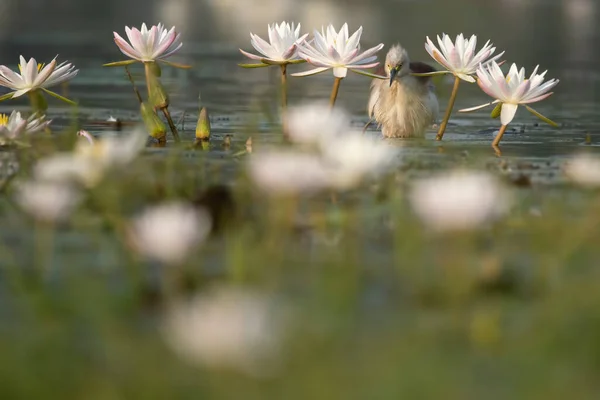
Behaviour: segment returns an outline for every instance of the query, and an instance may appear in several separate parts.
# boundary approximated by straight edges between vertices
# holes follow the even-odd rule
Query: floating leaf
[[[559,125],[555,122],[546,117],[527,105],[525,105],[526,109],[534,115],[543,121],[550,125],[554,127],[559,127]]]
[[[357,73],[357,74],[362,75],[376,79],[387,80],[390,78],[384,76],[375,74],[360,70],[355,69],[351,69],[351,71]]]
[[[262,64],[263,63],[259,64],[239,64],[237,65],[243,68],[261,68],[270,66],[267,64]]]
[[[77,103],[62,96],[45,88],[42,88],[43,91],[51,96],[56,98],[69,104],[75,106],[77,105]]]
[[[103,67],[112,67],[127,66],[133,64],[137,62],[137,60],[128,60],[124,61],[121,61],[104,64],[103,63]]]
[[[0,101],[4,101],[4,100],[12,98],[14,93],[12,92],[10,93],[8,93],[4,95],[0,96]]]
[[[166,64],[175,68],[182,69],[190,69],[193,67],[190,65],[182,64],[164,60],[159,60],[162,62]]]

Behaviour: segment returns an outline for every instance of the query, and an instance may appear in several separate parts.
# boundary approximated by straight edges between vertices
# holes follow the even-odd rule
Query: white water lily
[[[148,62],[163,61],[177,52],[183,45],[180,40],[180,35],[173,26],[170,30],[166,29],[162,23],[155,25],[148,29],[144,22],[140,29],[134,27],[130,28],[126,26],[125,29],[129,42],[124,39],[117,33],[113,32],[115,42],[123,54],[134,60],[142,62]]]
[[[38,161],[34,168],[34,176],[40,180],[59,182],[75,182],[90,187],[96,185],[103,177],[108,170],[126,166],[136,158],[145,146],[147,138],[146,132],[142,129],[135,129],[124,137],[104,137],[93,142],[79,141],[72,152],[65,152],[56,154]],[[85,136],[92,137],[88,132]]]
[[[416,181],[413,185],[409,198],[411,204],[414,211],[428,227],[436,231],[459,231],[479,228],[486,223],[498,219],[507,213],[512,203],[511,196],[495,177],[486,173],[474,172],[456,171]]]
[[[564,173],[569,179],[575,183],[585,187],[600,187],[600,158],[598,157],[586,154],[576,156],[567,162],[564,168]]]
[[[53,223],[67,218],[79,203],[81,199],[80,193],[74,188],[67,184],[53,182],[35,181],[20,182],[17,186],[16,191],[16,199],[19,206],[36,219],[44,222]]]
[[[363,28],[361,27],[349,38],[348,25],[344,24],[338,33],[332,25],[329,25],[326,30],[323,28],[321,33],[315,29],[313,43],[304,42],[299,46],[298,54],[309,63],[318,68],[307,71],[293,74],[291,75],[299,77],[312,75],[333,69],[333,73],[336,78],[346,78],[348,69],[355,72],[361,72],[358,70],[372,68],[378,65],[376,53],[380,51],[384,46],[384,44],[380,44],[361,53],[360,50],[360,40]]]
[[[300,35],[301,29],[301,24],[295,25],[294,23],[290,24],[285,21],[279,24],[268,25],[268,29],[269,43],[256,34],[250,33],[252,46],[260,55],[252,54],[240,49],[240,52],[247,57],[254,60],[258,60],[265,64],[283,64],[302,60],[298,55],[297,49],[299,44],[305,40],[308,34]]]
[[[207,211],[194,209],[191,205],[176,203],[170,203],[153,207],[145,211],[132,222],[130,233],[130,239],[134,249],[141,255],[168,265],[178,265],[184,262],[194,248],[204,241],[210,232],[212,221]]]
[[[309,194],[324,190],[330,186],[330,177],[329,172],[319,155],[301,153],[293,151],[282,150],[259,152],[253,154],[248,166],[250,177],[260,189],[270,194],[279,195],[285,195]]]
[[[443,72],[451,73],[463,80],[472,83],[476,82],[473,76],[476,72],[480,64],[484,64],[499,59],[505,52],[492,56],[496,49],[488,40],[479,52],[476,52],[477,39],[476,35],[472,35],[470,39],[465,39],[462,33],[457,36],[454,43],[447,34],[443,33],[441,38],[437,36],[439,48],[427,37],[425,47],[426,51],[441,65],[448,70]]]
[[[536,67],[528,79],[525,76],[525,68],[520,69],[513,63],[506,77],[497,63],[494,61],[486,65],[481,65],[477,71],[478,78],[477,83],[484,92],[490,96],[496,99],[495,101],[471,108],[460,110],[462,112],[468,112],[478,110],[493,104],[502,103],[500,116],[502,125],[506,126],[513,120],[519,105],[525,105],[528,110],[546,122],[557,125],[531,108],[527,104],[542,101],[554,93],[549,91],[559,83],[559,79],[552,79],[544,83],[546,71],[540,74],[537,73],[539,65]]]
[[[166,342],[180,357],[189,362],[211,368],[224,368],[231,369],[257,377],[268,375],[274,368],[279,356],[285,325],[282,311],[273,304],[263,295],[246,290],[229,288],[218,288],[188,300],[175,303],[166,313],[163,324],[163,332]]]
[[[22,118],[21,113],[14,110],[9,117],[0,113],[0,145],[6,145],[19,140],[23,136],[39,132],[47,128],[51,121],[45,119],[45,116],[38,116],[37,114],[33,114],[26,119]]]
[[[49,87],[55,86],[71,79],[76,76],[78,72],[72,64],[64,62],[57,66],[56,58],[51,61],[47,66],[40,65],[33,57],[27,62],[23,56],[20,56],[19,73],[13,71],[6,66],[0,64],[0,85],[15,91],[0,98],[15,98],[36,90],[42,90],[53,96],[65,101],[71,102],[55,93],[48,90]]]

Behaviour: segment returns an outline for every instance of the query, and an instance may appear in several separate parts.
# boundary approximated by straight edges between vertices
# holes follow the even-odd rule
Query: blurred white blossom
[[[34,167],[34,175],[36,179],[57,182],[76,182],[89,187],[96,185],[103,177],[107,170],[126,166],[136,158],[145,146],[147,135],[143,129],[136,129],[122,137],[103,137],[97,140],[79,141],[72,152],[62,152],[40,160]],[[91,137],[88,132],[79,133],[80,136]]]
[[[46,222],[56,222],[67,218],[79,203],[81,198],[80,194],[77,190],[70,186],[62,183],[31,181],[18,183],[16,190],[16,201],[21,208],[36,219]]]
[[[288,195],[314,193],[326,189],[329,185],[329,172],[318,155],[308,154],[287,150],[269,151],[258,152],[253,154],[248,166],[250,177],[259,188],[271,194]]]
[[[590,155],[584,154],[573,157],[565,166],[564,169],[565,174],[569,179],[578,184],[587,187],[596,187],[600,186],[600,158]]]
[[[198,295],[190,301],[183,301],[173,306],[165,317],[163,330],[166,341],[179,356],[189,362],[211,368],[228,368],[254,376],[264,376],[277,360],[283,336],[283,322],[282,315],[264,295],[239,289],[227,288],[219,288],[202,295]]]
[[[437,231],[465,230],[474,229],[488,222],[499,218],[508,212],[512,202],[510,194],[495,177],[486,173],[478,172],[454,171],[456,172],[444,173],[434,177],[421,179],[414,183],[409,198],[413,209],[426,225]]]
[[[177,265],[185,262],[192,251],[205,240],[211,229],[211,218],[206,211],[196,209],[189,205],[177,203],[170,203],[157,206],[146,210],[132,222],[130,232],[130,240],[135,250],[142,255],[169,265]]]
[[[294,143],[299,144],[307,144],[316,145],[330,138],[331,136],[344,134],[350,130],[350,118],[347,113],[337,108],[331,110],[329,104],[322,102],[316,102],[290,108],[285,117],[288,138]]]
[[[33,114],[26,119],[22,118],[21,113],[14,110],[9,116],[0,113],[0,146],[16,143],[24,136],[39,132],[47,128],[51,121],[52,120],[46,120],[44,115]]]

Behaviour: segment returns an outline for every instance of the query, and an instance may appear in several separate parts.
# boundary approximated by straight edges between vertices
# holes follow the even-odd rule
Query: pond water
[[[537,64],[548,71],[548,77],[560,78],[561,82],[550,99],[536,105],[536,109],[561,124],[560,130],[545,126],[524,110],[520,111],[503,142],[504,156],[544,158],[568,154],[581,149],[589,133],[593,150],[600,139],[600,53],[592,50],[600,38],[600,29],[595,22],[600,16],[600,5],[593,0],[501,0],[484,4],[478,0],[376,1],[342,0],[280,1],[249,0],[242,3],[222,0],[106,0],[101,2],[65,0],[3,0],[0,6],[0,63],[14,65],[20,54],[46,61],[57,54],[75,63],[81,72],[68,88],[70,97],[79,101],[85,127],[97,133],[103,129],[88,123],[112,115],[127,120],[137,119],[137,102],[121,69],[101,68],[102,63],[124,59],[112,40],[112,31],[123,32],[125,26],[159,21],[176,26],[183,35],[184,47],[178,60],[195,66],[189,71],[164,68],[165,81],[172,93],[172,111],[178,121],[185,111],[185,137],[192,138],[200,95],[202,105],[209,107],[216,140],[230,133],[234,143],[242,144],[249,135],[265,141],[275,137],[264,111],[277,111],[277,70],[243,70],[236,65],[244,60],[238,51],[239,47],[250,49],[249,31],[265,36],[267,23],[284,19],[301,21],[306,31],[330,22],[337,25],[347,21],[352,30],[364,25],[363,45],[402,43],[414,59],[433,63],[423,48],[425,36],[445,32],[454,35],[460,32],[477,34],[482,42],[489,38],[501,50],[506,50],[506,59],[530,69]],[[488,111],[453,116],[443,146],[450,149],[483,150],[491,157],[495,156],[488,147],[497,122],[490,120]],[[365,123],[369,79],[352,74],[342,85],[338,104],[351,112],[358,127]],[[291,79],[290,100],[291,104],[328,98],[332,79],[330,73],[315,77]],[[488,99],[475,85],[462,85],[455,110],[483,103]],[[420,155],[424,153],[438,154],[440,150],[429,142],[400,141]],[[441,108],[446,105],[452,83],[443,82],[437,86]],[[50,111],[54,118],[69,111],[53,101]],[[0,111],[9,111],[26,103],[3,102]],[[258,132],[247,130],[250,122],[255,123],[258,114]]]

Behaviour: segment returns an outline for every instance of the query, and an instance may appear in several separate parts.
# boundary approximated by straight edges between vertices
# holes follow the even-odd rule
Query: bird
[[[382,131],[383,136],[390,138],[423,137],[425,130],[438,120],[439,106],[434,86],[430,77],[419,77],[411,75],[411,73],[427,73],[436,71],[433,67],[423,62],[411,62],[407,52],[400,44],[396,44],[387,52],[385,65],[380,67],[379,74],[387,76],[388,80],[374,79],[371,85],[370,95],[368,103],[368,114],[371,120],[375,120]]]

